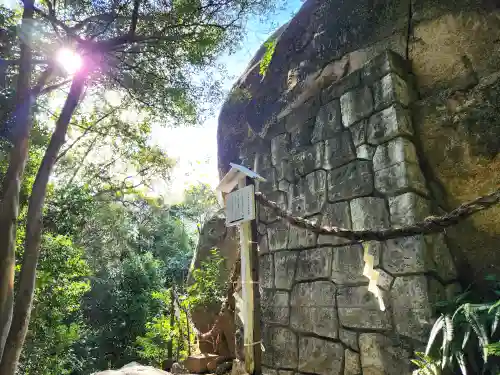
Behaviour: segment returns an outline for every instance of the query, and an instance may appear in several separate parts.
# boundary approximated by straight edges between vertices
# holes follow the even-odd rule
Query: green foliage
[[[162,313],[154,318],[146,324],[146,331],[145,335],[137,338],[138,353],[140,357],[149,361],[156,366],[162,368],[165,361],[168,360],[168,347],[171,342],[172,348],[172,352],[178,361],[187,357],[189,348],[195,340],[195,335],[194,330],[190,327],[189,337],[187,336],[189,320],[187,313],[189,306],[186,299],[181,298],[174,304],[175,312],[173,318],[173,326],[170,314],[172,301],[170,289],[152,294],[154,298],[162,301]]]
[[[492,360],[491,356],[498,356],[500,347],[499,337],[497,331],[500,318],[500,300],[494,302],[480,301],[475,303],[471,301],[473,293],[467,292],[458,296],[454,301],[440,304],[443,311],[441,315],[436,321],[430,333],[425,354],[417,353],[419,358],[412,361],[419,369],[419,373],[423,375],[444,373],[449,374],[460,373],[464,375],[475,373],[490,374],[497,374],[500,370],[497,361]],[[499,283],[495,281],[495,294],[500,295]]]
[[[199,110],[205,108],[207,104],[215,104],[221,97],[220,83],[215,80],[216,59],[225,51],[231,52],[238,46],[244,36],[243,28],[250,16],[257,14],[261,16],[270,13],[275,7],[271,0],[216,0],[208,2],[188,0],[177,0],[169,2],[146,0],[139,2],[135,31],[131,29],[134,2],[126,3],[104,0],[97,3],[77,0],[67,2],[42,2],[36,4],[46,12],[53,11],[55,17],[73,27],[72,32],[67,32],[63,27],[54,32],[49,19],[40,16],[36,31],[38,35],[36,49],[48,53],[53,52],[61,43],[78,39],[93,40],[93,43],[77,43],[83,54],[98,54],[97,61],[107,68],[99,67],[99,73],[92,76],[91,89],[111,89],[123,92],[145,111],[165,119],[174,124],[183,123],[190,124],[199,119]]]
[[[146,335],[137,338],[137,344],[140,348],[138,353],[143,358],[149,360],[154,364],[161,367],[167,358],[166,354],[170,341],[172,344],[173,352],[178,354],[178,358],[182,359],[188,355],[188,349],[195,339],[194,330],[190,327],[189,338],[187,335],[188,327],[190,323],[188,312],[197,308],[221,302],[225,288],[225,283],[220,281],[220,275],[223,259],[215,248],[211,253],[211,257],[202,263],[200,268],[193,270],[194,283],[187,288],[187,293],[178,297],[175,303],[174,325],[171,324],[171,293],[169,289],[152,295],[163,303],[162,313],[146,324]]]
[[[21,369],[23,374],[51,375],[62,374],[84,375],[111,367],[115,368],[135,360],[160,365],[160,352],[165,349],[169,320],[165,307],[169,302],[161,298],[172,284],[182,284],[187,275],[195,240],[184,227],[183,213],[164,205],[161,201],[135,196],[130,206],[111,201],[96,199],[89,187],[73,184],[51,188],[45,212],[43,250],[39,268],[34,312],[22,358]],[[187,351],[186,318],[184,311],[174,326],[174,349],[184,356]],[[17,237],[19,255],[23,251],[24,225],[19,225]],[[189,206],[202,202],[194,199],[184,208],[198,212],[202,210]],[[188,310],[190,299],[181,296],[181,303]],[[26,211],[25,207],[20,217],[23,222]],[[179,340],[181,328],[184,332]]]
[[[261,76],[265,76],[267,72],[272,59],[274,54],[275,48],[277,43],[277,39],[272,39],[265,42],[264,45],[266,49],[266,50],[260,62],[259,71],[259,72]]]
[[[45,208],[44,223],[46,229],[65,235],[71,236],[75,236],[80,232],[97,208],[97,203],[93,198],[89,190],[86,186],[68,185],[61,187],[57,187],[51,190],[48,195],[47,203]]]
[[[175,216],[170,214],[170,210],[163,206],[157,207],[145,204],[140,212],[136,213],[138,221],[137,232],[131,244],[140,251],[147,249],[153,253],[155,257],[163,262],[163,269],[166,282],[171,283],[181,283],[186,278],[194,245],[193,241],[190,237],[182,220]]]
[[[194,185],[184,191],[184,199],[182,203],[175,205],[171,208],[171,212],[180,218],[185,219],[197,224],[198,228],[201,227],[210,216],[220,207],[215,191],[207,184],[203,183],[199,183],[198,185]]]
[[[416,352],[415,354],[417,358],[410,361],[418,368],[418,375],[441,375],[442,371],[441,370],[441,362],[421,352]]]
[[[500,355],[500,342],[495,342],[487,345],[487,350],[489,354],[490,355],[499,357]]]
[[[142,110],[135,108],[129,99],[123,99],[121,103],[117,106],[95,102],[88,103],[89,113],[74,114],[69,134],[72,142],[67,147],[68,152],[61,157],[55,170],[61,184],[83,186],[93,195],[99,198],[128,203],[135,200],[137,196],[149,194],[155,181],[167,181],[171,170],[175,163],[164,151],[153,145],[148,140],[151,134],[150,118],[146,116],[131,116],[130,112],[137,113]]]
[[[161,306],[158,300],[152,299],[152,293],[162,289],[164,285],[164,280],[162,272],[162,262],[158,260],[149,252],[144,254],[131,254],[122,262],[121,267],[112,267],[102,271],[91,280],[91,289],[84,297],[82,306],[84,321],[90,329],[91,333],[79,351],[84,353],[88,359],[86,365],[89,370],[94,369],[118,368],[130,362],[138,359],[134,346],[136,337],[145,335],[145,326],[149,317],[158,313]]]
[[[7,65],[4,61],[8,59],[16,58],[16,48],[15,44],[17,23],[19,20],[19,16],[15,12],[8,9],[3,6],[0,6],[0,85],[0,120],[3,125],[6,121],[7,117],[10,113],[12,109],[12,105],[15,92],[13,89],[13,85],[15,78],[15,69],[11,66]],[[8,136],[6,129],[2,125],[0,129],[5,130],[0,133],[0,139],[5,140]]]
[[[208,260],[202,262],[200,268],[192,270],[192,275],[195,282],[188,288],[189,302],[192,307],[208,305],[221,302],[224,297],[225,286],[225,282],[221,280],[221,268],[223,265],[224,260],[216,249],[213,249]]]
[[[26,375],[64,375],[78,369],[80,360],[76,357],[72,348],[82,337],[85,330],[80,310],[80,302],[83,295],[90,290],[89,276],[91,271],[84,259],[82,250],[73,244],[70,238],[64,236],[44,234],[42,244],[42,249],[36,286],[36,296],[29,330],[21,360],[20,373]]]

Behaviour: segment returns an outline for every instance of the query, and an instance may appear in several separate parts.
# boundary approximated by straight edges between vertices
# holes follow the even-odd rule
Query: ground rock
[[[188,370],[180,363],[174,363],[172,366],[171,370],[170,370],[172,374],[188,374]]]
[[[226,374],[231,373],[233,365],[231,361],[227,362],[225,362],[218,365],[215,371],[215,374],[218,375],[222,375]]]
[[[233,360],[231,375],[247,375],[244,362],[241,361],[237,359]]]
[[[170,373],[148,366],[144,366],[134,362],[126,365],[120,369],[116,370],[108,370],[92,374],[95,375],[167,375]],[[176,374],[181,374],[180,372]]]

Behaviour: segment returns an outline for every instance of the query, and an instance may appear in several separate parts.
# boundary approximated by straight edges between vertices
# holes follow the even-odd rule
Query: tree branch
[[[119,107],[114,107],[112,110],[105,114],[95,121],[92,125],[88,126],[80,136],[75,139],[75,141],[58,155],[55,162],[57,163],[61,158],[65,156],[70,149],[74,147],[76,143],[77,143],[89,133],[91,129],[95,128],[98,124],[113,114],[117,111]]]
[[[41,16],[49,21],[53,26],[57,26],[63,29],[67,34],[69,36],[76,40],[79,43],[83,45],[88,44],[88,42],[79,37],[73,30],[72,28],[68,26],[63,22],[59,20],[53,15],[45,13],[44,11],[36,7],[33,7],[34,12],[35,12]]]
[[[99,136],[98,134],[91,142],[90,146],[87,149],[80,161],[80,162],[75,169],[67,184],[68,186],[71,185],[81,168],[84,164],[84,162],[92,150],[96,143]]]
[[[58,83],[47,86],[42,89],[39,93],[39,95],[43,95],[58,89],[70,83],[71,81],[71,79],[67,80],[65,80]]]
[[[130,192],[144,184],[141,180],[141,182],[134,185],[130,185],[128,186],[124,185],[118,186],[100,191],[93,195],[93,198],[97,198],[105,194],[110,194],[120,192]]]
[[[19,65],[21,61],[20,59],[10,60],[3,60],[2,58],[1,63],[1,65],[13,66],[14,65]],[[50,61],[49,60],[41,59],[32,59],[31,62],[31,64],[36,65],[46,65],[50,63]]]
[[[52,65],[49,65],[47,69],[43,72],[40,75],[37,82],[31,91],[31,95],[34,97],[39,96],[42,91],[44,86],[54,70]]]
[[[117,19],[118,15],[113,13],[100,13],[102,14],[94,15],[90,16],[77,23],[76,25],[71,27],[71,29],[75,32],[81,30],[85,25],[94,21],[100,21],[111,22]]]
[[[138,19],[139,12],[140,0],[134,0],[134,6],[131,19],[131,23],[128,35],[131,37],[134,37],[136,31]]]

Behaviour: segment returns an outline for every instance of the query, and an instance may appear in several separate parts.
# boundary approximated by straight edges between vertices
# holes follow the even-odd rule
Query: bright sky
[[[166,198],[171,201],[182,199],[183,192],[187,186],[201,182],[208,183],[213,187],[217,186],[219,180],[217,166],[217,140],[216,142],[218,108],[214,117],[210,117],[202,126],[183,128],[164,128],[158,127],[154,129],[153,139],[173,158],[177,159],[177,165],[173,173],[171,185]],[[277,28],[289,20],[302,4],[301,0],[286,0],[285,7],[268,22],[264,25],[257,19],[251,21],[248,26],[247,36],[243,48],[232,55],[225,55],[220,59],[226,66],[228,74],[223,82],[224,89],[229,90],[238,77],[243,73],[251,59],[262,44]]]

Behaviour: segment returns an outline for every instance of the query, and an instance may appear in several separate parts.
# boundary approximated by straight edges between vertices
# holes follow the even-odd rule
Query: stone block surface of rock
[[[500,2],[484,0],[412,1],[408,0],[306,1],[298,12],[270,38],[277,42],[266,76],[259,75],[259,63],[267,48],[262,46],[234,87],[220,113],[218,131],[218,160],[221,177],[234,161],[264,174],[269,181],[260,190],[293,215],[306,217],[324,225],[360,230],[405,226],[438,215],[500,187],[500,22]],[[500,274],[500,206],[478,214],[440,235],[420,235],[364,244],[380,276],[377,283],[385,308],[382,312],[379,300],[367,290],[369,280],[364,275],[364,249],[362,245],[296,228],[266,210],[260,210],[259,237],[261,286],[263,290],[262,323],[265,373],[350,374],[410,374],[411,349],[425,342],[435,316],[434,303],[439,296],[453,295],[459,282],[479,281],[486,273]]]

